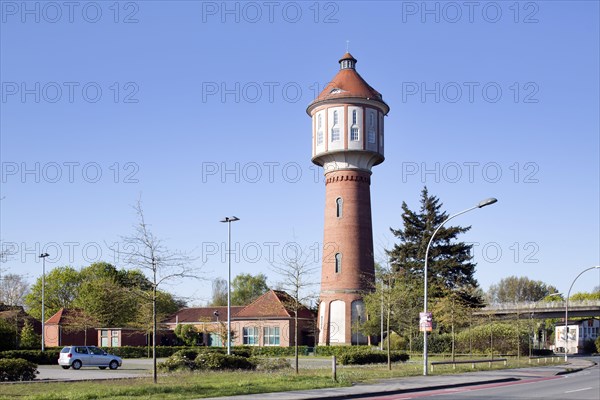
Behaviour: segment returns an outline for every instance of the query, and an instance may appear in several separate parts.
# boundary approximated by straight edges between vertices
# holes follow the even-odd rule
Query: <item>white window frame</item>
[[[263,329],[263,338],[264,346],[280,346],[280,326],[264,326]]]

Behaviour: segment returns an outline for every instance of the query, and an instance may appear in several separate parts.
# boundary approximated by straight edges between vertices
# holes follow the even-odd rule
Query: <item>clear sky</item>
[[[1,0],[1,114],[1,240],[18,251],[14,258],[2,265],[4,272],[25,274],[31,283],[43,272],[39,252],[48,251],[47,270],[64,265],[81,267],[99,259],[123,266],[107,246],[132,233],[136,217],[131,207],[141,193],[147,220],[172,249],[194,250],[203,269],[203,281],[187,280],[165,288],[197,305],[210,299],[210,278],[227,277],[226,251],[227,227],[218,220],[234,215],[242,219],[232,225],[235,253],[231,274],[265,272],[273,286],[279,279],[269,271],[269,259],[283,256],[295,243],[314,252],[319,264],[325,191],[321,170],[310,163],[311,123],[304,109],[336,73],[347,45],[357,61],[357,70],[382,96],[392,109],[385,120],[386,161],[373,169],[371,192],[375,250],[380,254],[396,242],[388,229],[401,227],[401,203],[417,209],[420,191],[425,184],[451,214],[489,197],[498,197],[498,204],[460,216],[454,223],[473,227],[462,239],[475,244],[476,277],[484,290],[508,275],[525,276],[551,284],[564,293],[580,270],[599,264],[599,47],[599,2],[591,1],[414,2],[410,1],[254,2],[162,1],[21,2]],[[578,280],[572,291],[589,291],[600,284],[600,273],[593,270]]]

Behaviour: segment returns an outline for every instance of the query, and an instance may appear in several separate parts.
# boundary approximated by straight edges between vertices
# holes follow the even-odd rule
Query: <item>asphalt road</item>
[[[390,400],[438,398],[443,395],[444,400],[478,399],[495,400],[526,400],[533,399],[556,400],[600,400],[600,369],[597,364],[595,367],[571,374],[539,378],[523,379],[519,381],[470,386],[448,389],[370,397],[363,397],[367,399]]]
[[[152,369],[152,359],[124,359],[122,367],[115,370],[106,369],[101,371],[98,367],[83,367],[79,370],[74,370],[71,368],[66,370],[57,365],[38,365],[39,374],[36,378],[36,381],[42,381],[65,380],[69,381],[78,380],[97,380],[106,379],[129,378],[139,377],[150,373]],[[164,358],[157,361],[164,361]]]

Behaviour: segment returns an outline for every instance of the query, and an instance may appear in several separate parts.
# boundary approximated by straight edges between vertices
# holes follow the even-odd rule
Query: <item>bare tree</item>
[[[294,254],[290,257],[288,253],[278,261],[271,263],[271,269],[283,279],[278,286],[290,295],[290,299],[284,304],[294,313],[294,320],[295,372],[299,374],[299,367],[298,363],[299,357],[298,351],[299,321],[299,312],[306,308],[303,303],[308,302],[315,298],[315,294],[308,289],[318,283],[311,280],[313,273],[318,269],[311,257],[310,252],[304,250],[299,247],[295,247]]]
[[[141,199],[139,199],[133,208],[136,212],[138,221],[134,226],[134,233],[130,236],[122,236],[123,245],[121,249],[114,249],[122,256],[126,265],[140,270],[146,274],[153,288],[148,292],[140,291],[141,296],[152,304],[152,347],[153,369],[153,382],[157,383],[156,343],[157,329],[157,291],[159,286],[166,282],[179,279],[188,278],[198,279],[198,269],[193,266],[195,259],[187,253],[169,250],[161,239],[154,235],[145,219]]]
[[[23,276],[15,274],[8,274],[1,277],[0,282],[0,303],[12,306],[22,306],[24,303],[24,298],[27,294],[29,289],[29,284],[24,280]]]
[[[227,306],[228,284],[226,279],[220,278],[215,278],[212,283],[212,299],[210,305],[213,306]]]

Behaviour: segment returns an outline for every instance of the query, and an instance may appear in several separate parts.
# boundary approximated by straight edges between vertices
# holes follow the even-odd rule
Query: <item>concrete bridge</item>
[[[566,304],[565,300],[555,302],[534,302],[512,303],[502,303],[489,306],[482,309],[474,313],[474,315],[485,316],[493,315],[499,318],[508,318],[531,319],[564,318]],[[568,308],[568,317],[600,317],[600,300],[586,300],[582,301],[569,301]]]

